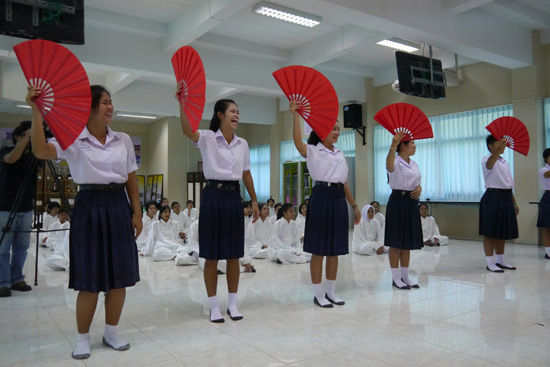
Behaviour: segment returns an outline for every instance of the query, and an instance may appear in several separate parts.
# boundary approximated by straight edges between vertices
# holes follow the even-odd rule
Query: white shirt
[[[305,232],[305,225],[306,217],[299,213],[295,221],[300,231],[302,237],[304,236]],[[307,216],[307,213],[306,214]]]
[[[277,220],[273,226],[271,236],[271,246],[275,248],[282,249],[289,249],[293,248],[297,249],[300,245],[300,233],[298,228],[294,220],[287,221],[285,218],[281,218]]]
[[[550,165],[548,164],[545,165],[545,166],[540,169],[539,170],[539,180],[541,189],[547,191],[545,190],[550,190],[550,178],[546,178],[544,177],[544,173],[550,171]]]
[[[377,213],[376,213],[373,219],[378,221],[382,227],[383,229],[385,224],[385,219],[384,215],[380,212],[379,212]]]
[[[347,183],[348,169],[343,152],[334,146],[334,152],[328,149],[321,143],[319,143],[315,146],[307,144],[307,158],[306,156],[307,166],[312,179],[316,181],[322,181],[336,183]]]
[[[72,145],[71,144],[64,152],[55,138],[48,141],[55,146],[57,153],[57,157],[67,161],[69,165],[71,174],[75,183],[80,184],[95,184],[126,183],[128,179],[128,174],[138,170],[133,143],[127,134],[120,132],[114,132],[108,126],[105,144],[104,146],[92,135],[91,135],[86,127]]]
[[[362,218],[359,224],[354,225],[353,238],[353,243],[364,243],[368,241],[376,244],[376,249],[384,245],[384,232],[381,225],[378,221],[374,219],[370,220],[366,220]]]
[[[196,222],[194,221],[198,220],[198,213],[196,208],[192,208],[190,214],[188,208],[186,208],[182,211],[184,215],[188,217],[191,223]]]
[[[248,143],[243,139],[234,134],[233,139],[229,145],[219,129],[215,132],[208,130],[197,130],[200,134],[198,142],[194,143],[200,150],[204,162],[203,166],[205,178],[211,180],[216,180],[237,181],[241,179],[244,171],[250,170],[250,160]]]
[[[190,227],[191,223],[190,219],[184,214],[180,211],[179,215],[173,211],[172,211],[170,219],[178,223],[181,231],[187,233]]]
[[[486,164],[491,155],[487,156],[483,157],[481,162],[483,174],[485,182],[485,188],[512,189],[514,188],[514,181],[512,177],[511,170],[508,162],[504,158],[500,157],[496,161],[492,169],[487,169]]]
[[[439,228],[438,227],[433,217],[428,215],[425,218],[421,216],[422,229],[423,233],[423,238],[424,242],[433,238],[436,237],[440,236]]]
[[[262,243],[262,245],[269,245],[271,234],[272,228],[272,224],[269,217],[264,220],[263,221],[260,217],[256,222],[252,224],[254,228],[255,238]]]
[[[421,178],[419,169],[417,164],[411,159],[408,160],[411,162],[407,163],[402,157],[396,154],[394,165],[394,169],[392,172],[388,171],[389,177],[389,184],[392,190],[396,190],[413,191],[419,186],[421,182]]]

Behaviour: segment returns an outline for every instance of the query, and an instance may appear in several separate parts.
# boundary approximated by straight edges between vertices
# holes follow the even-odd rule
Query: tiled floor
[[[172,262],[153,263],[150,258],[140,258],[141,282],[127,292],[127,300],[119,328],[123,338],[131,342],[131,349],[123,353],[101,346],[104,318],[103,303],[101,299],[91,331],[93,348],[91,358],[84,361],[71,360],[70,355],[76,336],[74,315],[76,292],[67,289],[68,274],[48,270],[43,263],[48,250],[40,250],[38,284],[31,293],[14,293],[11,298],[0,299],[0,366],[220,366],[431,366],[523,366],[550,366],[550,261],[543,258],[543,249],[526,245],[507,245],[507,260],[520,269],[499,274],[486,272],[481,243],[455,240],[447,247],[426,249],[414,252],[411,263],[413,279],[418,278],[421,289],[408,291],[392,289],[387,255],[372,257],[349,255],[341,258],[336,292],[346,301],[346,306],[324,309],[314,306],[308,264],[285,266],[258,259],[254,264],[258,273],[241,275],[239,309],[245,316],[244,321],[232,322],[227,316],[225,324],[213,324],[208,321],[207,301],[201,271],[196,267],[176,267]],[[34,276],[34,251],[30,252],[26,266],[27,279],[31,284]],[[223,309],[227,299],[225,276],[219,276],[220,302]]]

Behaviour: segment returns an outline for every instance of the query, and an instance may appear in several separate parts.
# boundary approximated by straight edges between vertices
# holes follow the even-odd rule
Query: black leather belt
[[[126,184],[112,183],[108,184],[80,184],[79,186],[79,191],[88,190],[112,191],[124,190]]]
[[[487,191],[504,192],[510,192],[513,190],[511,189],[494,188],[487,188]]]
[[[407,195],[411,195],[409,194],[413,191],[399,190],[392,190],[392,194],[403,195],[401,196]]]
[[[211,180],[207,180],[206,182],[206,186],[212,187],[223,190],[234,191],[240,190],[240,185],[238,181],[227,181]]]
[[[337,183],[321,181],[316,181],[316,186],[324,186],[333,187],[341,189],[345,188],[344,187],[344,183]]]

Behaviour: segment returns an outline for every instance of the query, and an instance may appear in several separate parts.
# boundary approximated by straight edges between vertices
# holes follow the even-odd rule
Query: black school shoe
[[[545,254],[545,259],[550,259],[550,255],[549,257],[548,254]]]
[[[10,297],[11,295],[11,291],[9,287],[0,287],[0,297]]]
[[[32,287],[28,285],[25,281],[21,281],[21,282],[16,283],[11,286],[11,290],[14,290],[24,292],[31,291],[32,289]]]
[[[509,267],[501,264],[496,263],[496,267],[497,266],[502,269],[511,270],[516,270],[516,267],[512,266]]]

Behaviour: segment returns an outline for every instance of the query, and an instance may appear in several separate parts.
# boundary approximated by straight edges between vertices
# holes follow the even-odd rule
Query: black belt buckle
[[[111,191],[115,191],[119,188],[117,186],[119,185],[115,183],[109,183],[108,185],[108,189]]]
[[[407,191],[401,190],[401,192],[400,192],[402,196],[406,195]]]

